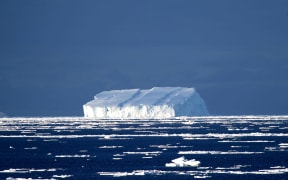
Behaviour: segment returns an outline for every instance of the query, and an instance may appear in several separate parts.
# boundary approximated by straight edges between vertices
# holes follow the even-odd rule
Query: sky
[[[127,0],[99,0],[95,1],[79,0],[0,0],[0,111],[12,116],[83,116],[82,105],[91,100],[95,94],[106,90],[140,88],[149,88],[157,86],[172,86],[195,87],[197,91],[205,101],[210,113],[216,115],[266,115],[288,114],[288,1],[282,0],[243,0],[239,1],[223,0],[183,0],[179,1],[163,0],[147,0],[143,1]]]

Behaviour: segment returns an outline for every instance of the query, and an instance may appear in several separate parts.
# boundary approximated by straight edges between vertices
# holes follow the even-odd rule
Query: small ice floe
[[[279,145],[281,149],[286,148],[288,148],[288,143],[280,143]]]
[[[172,160],[171,163],[166,163],[165,166],[168,167],[190,167],[188,166],[192,167],[196,167],[199,166],[200,163],[201,162],[194,159],[189,160],[185,159],[185,157],[183,156],[179,158],[177,158]]]
[[[84,155],[80,155],[77,154],[73,155],[55,155],[56,158],[84,158],[95,157],[97,156]]]
[[[277,147],[266,147],[265,146],[264,151],[276,151],[277,149]]]
[[[154,157],[150,156],[144,156],[141,158],[146,159],[152,159]]]
[[[98,173],[102,176],[111,176],[116,177],[131,176],[143,176],[145,175],[145,171],[143,170],[135,170],[132,172],[100,172]]]
[[[74,175],[54,175],[51,177],[55,178],[59,178],[57,179],[63,178],[61,179],[72,177]]]
[[[106,139],[110,139],[111,137],[108,135],[106,135],[102,138]]]
[[[122,146],[100,146],[99,148],[105,149],[105,148],[109,149],[122,148],[124,147]]]
[[[157,156],[161,154],[163,152],[161,151],[143,151],[139,152],[141,151],[137,151],[135,152],[123,152],[124,154],[133,155],[138,155],[153,156]]]
[[[8,169],[0,171],[0,173],[26,173],[41,172],[54,172],[60,170],[64,170],[62,169],[57,169],[53,168],[49,169],[37,169],[31,168],[33,169],[23,168],[19,168],[15,169],[11,168],[9,169]]]
[[[211,178],[213,176],[203,175],[196,175],[195,174],[194,179],[202,179]]]
[[[39,148],[37,147],[28,147],[23,149],[27,150],[37,150]]]

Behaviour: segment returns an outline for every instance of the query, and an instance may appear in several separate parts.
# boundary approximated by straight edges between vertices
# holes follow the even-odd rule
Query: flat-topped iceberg
[[[204,101],[196,91],[194,88],[172,87],[155,87],[150,89],[145,90],[137,89],[116,90],[108,91],[104,91],[96,95],[93,100],[83,105],[84,115],[85,117],[94,118],[168,118],[178,116],[198,116],[209,115],[209,114]]]

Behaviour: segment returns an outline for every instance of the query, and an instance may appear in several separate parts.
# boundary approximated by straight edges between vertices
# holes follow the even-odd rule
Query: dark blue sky
[[[11,116],[82,116],[82,104],[92,99],[94,95],[104,90],[131,88],[150,88],[154,86],[174,86],[195,87],[206,102],[210,113],[220,115],[259,114],[288,114],[288,1],[282,0],[243,0],[239,1],[221,0],[187,0],[177,1],[161,0],[157,1],[113,0],[98,1],[72,0],[0,0],[0,112],[4,112]]]

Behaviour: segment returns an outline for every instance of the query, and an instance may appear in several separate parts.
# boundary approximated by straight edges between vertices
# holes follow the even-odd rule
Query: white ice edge
[[[199,176],[204,176],[216,174],[228,174],[249,175],[268,175],[283,174],[288,173],[288,168],[280,168],[262,169],[254,171],[248,171],[234,170],[230,168],[224,169],[212,169],[210,168],[206,170],[192,170],[188,171],[164,170],[135,170],[131,172],[98,172],[99,175],[104,176],[111,176],[115,177],[128,176],[149,175],[158,175],[158,176],[170,174],[182,175]]]
[[[56,168],[42,169],[37,169],[31,168],[33,169],[25,168],[8,168],[10,169],[1,170],[0,173],[26,173],[41,172],[52,172],[61,171],[64,170],[60,168]]]
[[[44,117],[36,117],[38,116],[32,117],[4,117],[0,118],[0,122],[3,121],[9,120],[28,121],[45,121],[49,120],[53,121],[58,120],[66,121],[77,120],[85,121],[110,120],[139,120],[157,120],[161,119],[166,120],[188,120],[207,119],[223,121],[228,120],[238,120],[236,121],[243,120],[247,120],[251,121],[256,120],[282,120],[287,121],[288,117],[288,115],[208,115],[206,116],[184,116],[165,118],[144,118],[138,119],[140,118],[87,118],[80,116],[66,116],[48,117],[50,116]]]
[[[199,134],[183,133],[176,133],[170,134],[166,133],[152,134],[110,134],[90,135],[36,135],[0,135],[0,138],[17,138],[21,137],[30,138],[41,138],[45,139],[47,138],[51,139],[60,138],[90,138],[88,137],[95,138],[101,138],[109,140],[111,138],[123,138],[144,137],[177,137],[188,138],[186,139],[191,140],[194,138],[209,138],[207,137],[214,138],[218,138],[222,139],[226,138],[245,137],[284,137],[288,136],[288,133],[262,133],[256,132],[258,133],[242,133],[238,134],[218,133]]]
[[[180,151],[177,153],[181,155],[190,154],[196,155],[203,154],[220,155],[240,155],[257,154],[262,154],[265,152],[261,152],[245,151]]]
[[[95,157],[97,156],[85,155],[80,155],[77,154],[73,155],[55,155],[56,158],[84,158]]]

